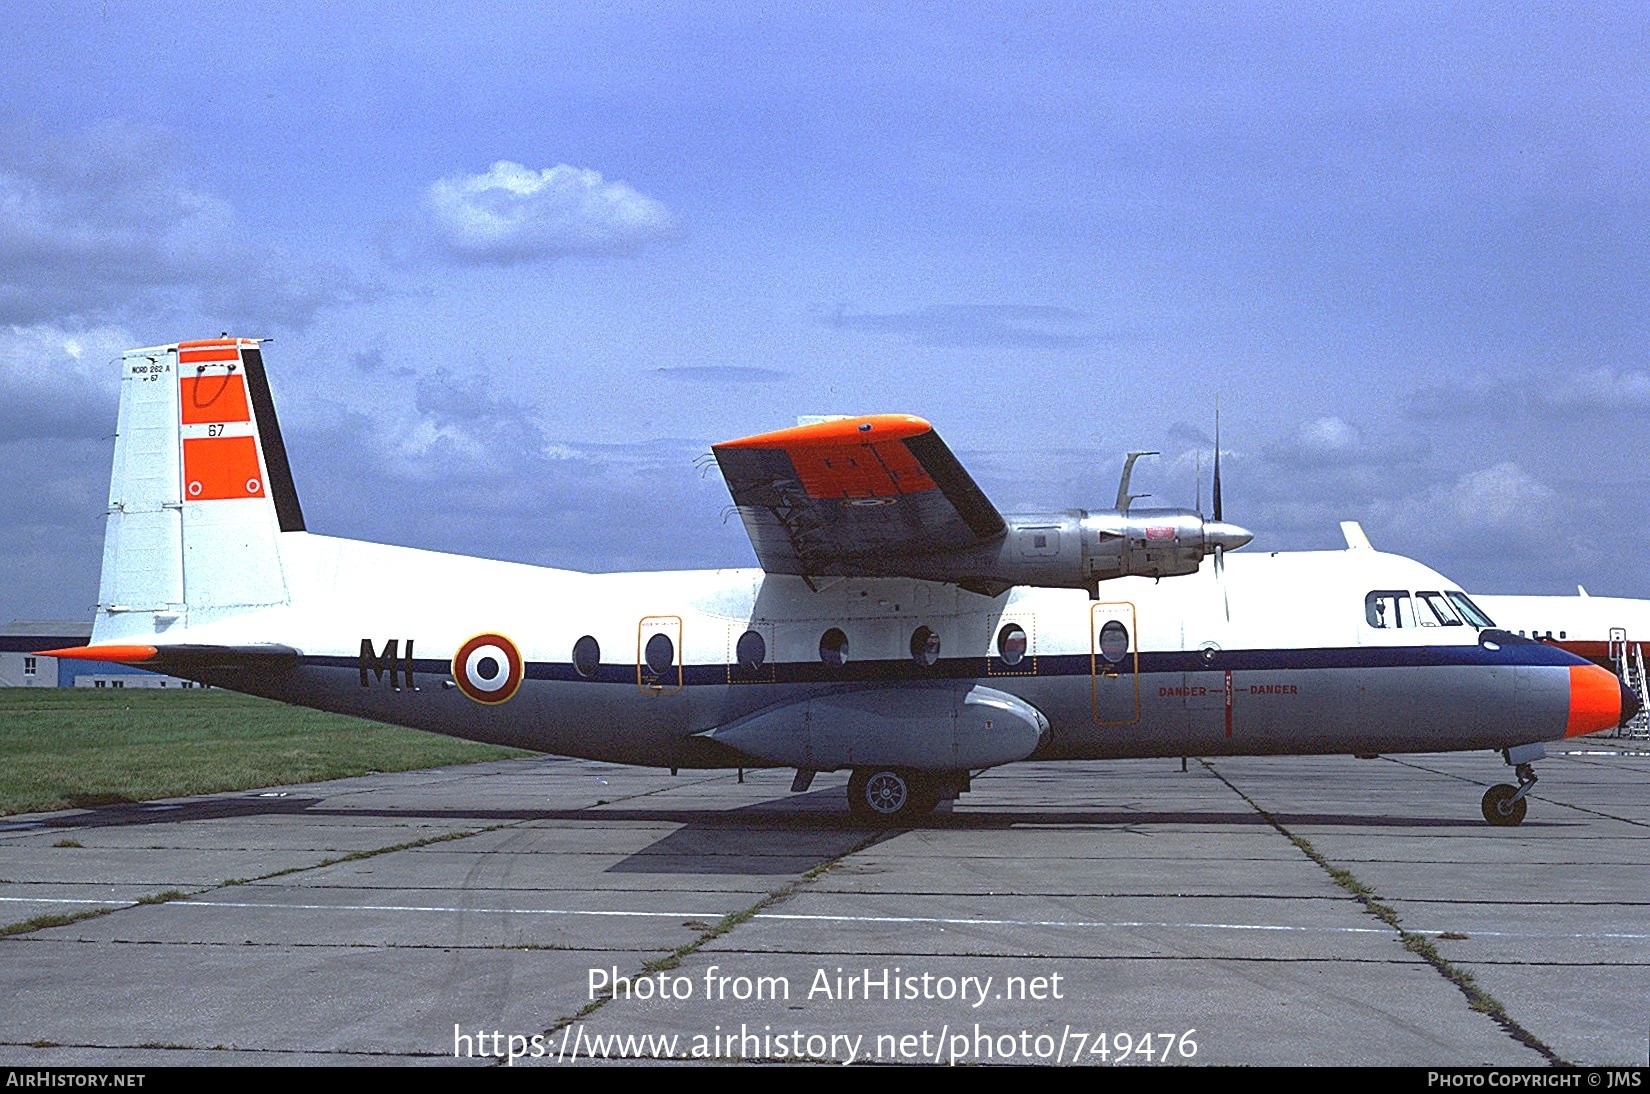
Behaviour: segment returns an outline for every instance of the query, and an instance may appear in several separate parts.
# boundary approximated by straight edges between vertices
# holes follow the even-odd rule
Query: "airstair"
[[[1617,674],[1639,699],[1640,709],[1634,718],[1616,730],[1615,736],[1639,739],[1650,739],[1650,702],[1646,702],[1648,691],[1643,643],[1629,642],[1624,628],[1611,628],[1609,635],[1609,655],[1611,664]]]

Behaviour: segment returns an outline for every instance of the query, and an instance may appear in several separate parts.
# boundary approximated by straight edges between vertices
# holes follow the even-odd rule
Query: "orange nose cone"
[[[1621,681],[1614,674],[1596,665],[1588,664],[1570,666],[1570,704],[1565,736],[1574,737],[1612,729],[1619,725],[1623,718]]]

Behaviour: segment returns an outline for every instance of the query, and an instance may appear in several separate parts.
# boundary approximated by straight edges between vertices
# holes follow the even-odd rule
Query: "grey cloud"
[[[133,343],[129,333],[111,326],[73,331],[45,324],[0,328],[0,438],[10,441],[47,437],[82,438],[110,435],[114,430],[119,369],[114,360]]]
[[[1644,416],[1650,409],[1650,371],[1602,366],[1575,370],[1550,369],[1539,373],[1527,370],[1510,370],[1496,375],[1474,374],[1416,391],[1410,401],[1411,415],[1422,420],[1478,417],[1498,424],[1554,414],[1595,416],[1610,415]]]
[[[791,374],[782,370],[745,366],[681,366],[656,368],[651,372],[666,379],[708,383],[771,383],[792,379]]]
[[[913,341],[948,347],[989,345],[1034,348],[1075,348],[1127,340],[1135,335],[1097,331],[1088,316],[1068,308],[1038,305],[938,305],[893,313],[851,313],[840,307],[821,317],[834,328],[872,333],[899,335]]]
[[[180,156],[166,134],[110,124],[77,138],[46,142],[0,137],[0,323],[29,324],[68,317],[116,317],[176,308],[185,300],[234,324],[303,326],[318,310],[362,292],[344,272],[330,266],[297,263],[274,248],[254,245],[227,201],[188,182],[179,166]]]
[[[1533,388],[1530,394],[1539,405],[1557,411],[1607,413],[1641,413],[1650,409],[1650,372],[1642,370],[1627,371],[1603,367],[1576,373],[1555,383]]]
[[[481,423],[421,415],[418,423],[389,426],[355,415],[297,431],[288,439],[307,522],[314,531],[537,564],[596,571],[752,565],[754,558],[740,522],[720,519],[730,500],[718,476],[702,476],[693,464],[709,442],[660,438],[628,444],[549,443],[524,436],[526,409],[507,406],[505,415],[516,419],[499,433]]]
[[[103,433],[84,436],[35,436],[0,440],[0,463],[11,471],[0,482],[0,580],[6,618],[90,619],[95,608],[113,444],[113,416],[103,423]]]
[[[417,375],[416,369],[403,365],[387,368],[383,350],[375,348],[351,354],[350,361],[353,368],[362,373],[369,375],[379,374],[381,370],[383,376],[406,377],[413,377]]]

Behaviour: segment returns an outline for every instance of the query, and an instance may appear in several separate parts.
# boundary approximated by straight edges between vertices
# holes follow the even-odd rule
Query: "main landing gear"
[[[1525,819],[1527,808],[1526,797],[1535,784],[1537,779],[1529,762],[1515,762],[1509,757],[1509,763],[1514,763],[1519,785],[1499,784],[1491,787],[1484,795],[1481,803],[1483,816],[1488,823],[1494,826],[1517,826]]]
[[[940,801],[954,799],[969,786],[968,772],[924,772],[901,768],[872,768],[854,768],[848,783],[849,810],[857,820],[884,825],[907,824],[931,812]]]

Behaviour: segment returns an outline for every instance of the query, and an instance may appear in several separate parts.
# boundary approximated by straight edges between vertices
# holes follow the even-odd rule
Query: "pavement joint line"
[[[1403,928],[1397,912],[1379,899],[1379,895],[1346,870],[1336,868],[1304,837],[1297,836],[1217,769],[1211,761],[1200,757],[1199,762],[1253,808],[1262,818],[1328,874],[1332,880],[1361,904],[1366,912],[1388,926],[1405,948],[1430,966],[1464,995],[1472,1009],[1484,1014],[1498,1025],[1514,1040],[1539,1053],[1554,1067],[1573,1066],[1508,1014],[1504,1005],[1476,984],[1471,974],[1447,961],[1424,935]]]
[[[869,834],[834,856],[823,861],[781,886],[769,892],[747,908],[726,916],[691,942],[680,947],[661,957],[643,962],[638,974],[644,976],[680,967],[681,960],[760,914],[763,909],[787,900],[800,889],[849,857],[879,842],[893,830],[879,830]],[[614,998],[610,988],[606,993],[590,1001],[576,1012],[560,1019],[542,1032],[547,1040],[575,1022],[580,1022],[597,1012]],[[505,1066],[504,1059],[499,1059],[494,1066]]]
[[[55,928],[141,906],[162,903],[192,903],[199,907],[265,907],[269,905],[198,901],[193,898],[224,889],[307,872],[405,850],[411,850],[529,824],[532,820],[523,818],[473,829],[458,829],[382,847],[357,850],[309,864],[284,868],[248,878],[233,878],[186,893],[174,889],[125,901],[97,901],[101,906],[70,914],[45,914],[9,924],[0,924],[0,939],[11,938],[41,930]],[[621,796],[603,804],[636,799],[663,791],[667,786]],[[75,898],[58,898],[33,903],[89,903]],[[227,792],[222,795],[207,795],[197,800],[209,800],[229,796],[240,797],[243,792]],[[22,902],[24,898],[1,898],[8,902]],[[345,793],[369,793],[364,789]],[[713,781],[714,776],[694,782]]]

